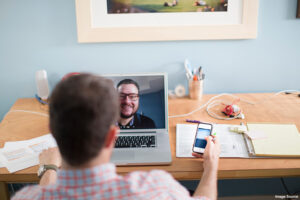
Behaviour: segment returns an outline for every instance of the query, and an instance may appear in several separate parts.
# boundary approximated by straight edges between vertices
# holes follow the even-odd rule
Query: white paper
[[[182,124],[177,124],[176,127],[176,157],[193,157],[192,154],[192,147],[195,136],[197,125],[193,124],[194,125]]]
[[[20,141],[11,142],[7,142],[4,144],[4,148],[13,148],[23,146],[28,146],[33,145],[32,149],[33,148],[34,150],[35,145],[41,143],[42,147],[45,149],[57,146],[56,142],[52,135],[49,132],[49,134],[38,137],[32,139]]]
[[[4,161],[5,161],[4,157],[2,156],[1,151],[3,151],[3,148],[0,148],[0,168],[5,167]]]
[[[229,127],[233,125],[217,124],[213,124],[213,133],[215,133],[219,139],[221,146],[221,152],[220,157],[232,157],[249,158],[249,156],[243,135],[235,133],[229,131]],[[176,129],[176,157],[192,157],[192,146],[194,141],[197,125],[195,124],[177,124]]]
[[[0,167],[2,163],[2,167],[6,167],[10,173],[30,167],[38,164],[39,162],[38,157],[40,153],[44,150],[52,147],[56,147],[57,145],[55,140],[51,134],[48,134],[43,136],[35,138],[28,140],[12,142],[6,142],[4,146],[4,148],[0,149]]]
[[[39,164],[39,160],[38,156],[32,154],[25,157],[20,158],[20,159],[9,162],[6,165],[7,170],[11,173],[24,169],[34,166]]]
[[[219,139],[221,146],[221,152],[220,157],[234,157],[249,158],[249,154],[247,148],[244,138],[243,134],[241,134],[229,131],[229,127],[232,127],[233,125],[220,124],[216,124],[215,126],[214,124],[214,130],[213,130],[219,138]]]

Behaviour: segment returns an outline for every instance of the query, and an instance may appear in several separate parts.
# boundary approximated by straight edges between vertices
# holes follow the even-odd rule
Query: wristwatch
[[[41,178],[46,171],[52,169],[50,170],[54,170],[57,171],[58,169],[59,168],[55,165],[51,164],[45,165],[47,164],[44,164],[40,165],[40,166],[37,173],[38,177]]]

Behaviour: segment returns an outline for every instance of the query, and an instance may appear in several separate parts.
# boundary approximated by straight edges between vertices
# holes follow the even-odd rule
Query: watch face
[[[43,172],[45,169],[44,165],[40,165],[40,166],[38,170],[38,176],[40,176]]]

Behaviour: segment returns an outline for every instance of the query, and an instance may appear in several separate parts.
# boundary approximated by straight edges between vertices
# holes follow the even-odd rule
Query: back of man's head
[[[53,135],[56,140],[63,158],[70,166],[79,166],[84,164],[95,158],[104,146],[107,134],[111,126],[116,124],[119,114],[119,108],[118,95],[111,80],[89,74],[82,74],[67,78],[67,79],[60,82],[54,89],[50,98],[50,127]]]

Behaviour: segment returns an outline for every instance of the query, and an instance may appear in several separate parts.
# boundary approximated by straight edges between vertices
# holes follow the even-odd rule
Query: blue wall
[[[139,113],[151,118],[154,122],[156,126],[156,128],[165,128],[165,117],[164,90],[161,90],[161,91],[153,93],[151,93],[143,95],[140,96],[140,104],[138,112]]]
[[[65,73],[72,71],[89,71],[99,73],[158,72],[169,72],[169,89],[180,83],[186,85],[183,67],[184,58],[189,58],[193,66],[202,65],[206,74],[205,93],[234,92],[272,92],[284,89],[299,89],[300,83],[299,73],[300,41],[300,19],[296,19],[296,0],[285,1],[281,0],[260,0],[259,10],[258,31],[257,39],[247,40],[195,41],[158,42],[112,43],[77,44],[75,8],[74,0],[0,0],[0,120],[18,98],[31,97],[37,92],[34,79],[36,69],[47,69],[51,89]]]

